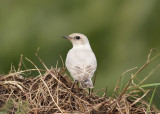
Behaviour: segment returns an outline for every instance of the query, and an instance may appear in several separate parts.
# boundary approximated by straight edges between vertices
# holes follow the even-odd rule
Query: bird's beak
[[[70,37],[68,36],[63,36],[62,38],[68,39]]]

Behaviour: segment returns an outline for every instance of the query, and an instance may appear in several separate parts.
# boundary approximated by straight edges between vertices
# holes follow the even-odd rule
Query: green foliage
[[[147,114],[149,114],[150,109],[151,105],[152,102],[157,88],[157,86],[155,86],[154,90],[151,97],[148,108],[147,109]]]
[[[141,85],[140,88],[153,87],[155,87],[160,86],[160,83],[151,83],[153,84],[149,84]]]

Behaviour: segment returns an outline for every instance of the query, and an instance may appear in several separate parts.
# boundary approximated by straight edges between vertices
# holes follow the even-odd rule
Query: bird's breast
[[[92,50],[88,49],[89,50],[85,49],[72,49],[68,52],[66,60],[66,67],[68,64],[73,65],[84,65],[97,64],[96,58]]]

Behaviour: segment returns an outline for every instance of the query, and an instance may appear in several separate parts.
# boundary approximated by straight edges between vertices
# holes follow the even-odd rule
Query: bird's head
[[[86,36],[82,34],[78,33],[73,33],[67,36],[63,36],[63,38],[68,39],[70,42],[71,40],[71,42],[73,45],[73,47],[79,47],[86,46],[90,46],[89,43],[89,42]]]

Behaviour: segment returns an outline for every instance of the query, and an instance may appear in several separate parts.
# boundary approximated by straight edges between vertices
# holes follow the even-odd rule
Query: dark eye
[[[80,38],[80,36],[75,36],[75,37],[78,41]]]

